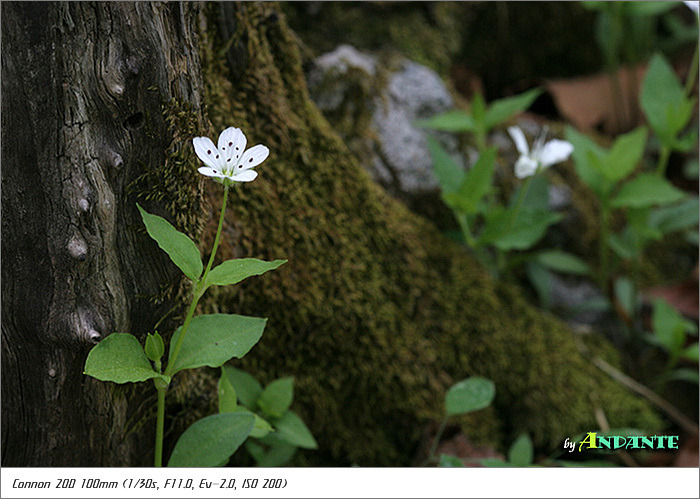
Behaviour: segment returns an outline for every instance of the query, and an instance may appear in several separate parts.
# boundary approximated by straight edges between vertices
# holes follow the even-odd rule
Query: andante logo
[[[589,449],[614,450],[624,449],[626,450],[649,449],[659,450],[660,449],[678,449],[678,441],[679,437],[677,435],[645,436],[621,436],[609,435],[605,436],[599,435],[595,432],[588,432],[585,438],[579,442],[578,451]],[[571,452],[575,449],[575,442],[571,441],[567,438],[563,446]]]

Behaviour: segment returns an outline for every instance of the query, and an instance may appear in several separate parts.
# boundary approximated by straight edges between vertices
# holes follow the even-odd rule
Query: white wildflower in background
[[[255,179],[258,174],[253,168],[263,162],[269,156],[269,150],[266,146],[259,144],[245,150],[247,139],[240,129],[233,127],[229,127],[220,134],[218,141],[218,147],[214,145],[213,141],[207,137],[197,137],[192,140],[196,154],[207,166],[198,168],[199,173],[207,176],[214,177],[216,181],[226,184],[233,182],[249,182]]]
[[[570,156],[574,148],[569,142],[561,140],[554,139],[545,143],[547,129],[545,127],[542,133],[535,142],[532,151],[530,151],[524,134],[519,127],[513,126],[508,128],[508,132],[513,140],[520,156],[515,165],[515,174],[517,178],[522,179],[534,175],[538,172],[543,170],[554,164],[564,161]]]
[[[700,2],[696,1],[684,1],[683,3],[697,15],[700,13]]]

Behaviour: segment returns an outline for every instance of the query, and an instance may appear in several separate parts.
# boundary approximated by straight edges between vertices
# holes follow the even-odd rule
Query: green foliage
[[[647,337],[649,342],[665,350],[669,355],[669,363],[668,370],[672,369],[681,358],[698,364],[698,343],[696,342],[686,347],[688,335],[698,336],[698,328],[695,323],[687,320],[673,307],[663,300],[657,299],[653,303],[652,327],[654,335]],[[669,375],[670,379],[691,379],[682,370],[680,376],[672,371]],[[695,377],[697,377],[697,369],[695,369]]]
[[[218,385],[218,391],[219,413],[224,413],[233,412],[238,408],[236,391],[227,374],[225,367],[222,365],[222,370]]]
[[[454,384],[447,392],[445,396],[445,412],[447,416],[451,416],[469,413],[482,409],[489,406],[495,397],[495,385],[491,380],[480,377],[471,377]]]
[[[452,194],[458,192],[464,180],[466,173],[464,169],[457,164],[432,136],[427,136],[427,143],[433,162],[434,170],[437,178],[440,184],[443,195]]]
[[[663,145],[672,150],[688,151],[694,144],[697,137],[696,131],[684,139],[679,139],[679,135],[687,126],[692,116],[695,107],[696,99],[686,97],[684,90],[674,71],[662,55],[656,53],[651,61],[643,83],[640,99],[640,104],[652,128]]]
[[[445,192],[442,197],[448,205],[454,210],[466,214],[475,214],[483,197],[491,191],[495,164],[496,152],[496,148],[490,148],[483,153],[465,176],[458,189],[454,192]]]
[[[646,173],[638,176],[623,186],[615,197],[611,200],[611,206],[616,207],[624,207],[641,208],[650,206],[674,203],[682,199],[684,196],[683,192],[676,188],[666,180],[650,173]]]
[[[262,335],[267,319],[258,318],[229,314],[213,314],[194,317],[190,323],[188,333],[184,338],[179,354],[172,365],[168,366],[169,372],[174,374],[182,370],[206,366],[213,367],[218,367],[233,358],[241,358],[257,343]],[[179,327],[172,338],[172,345],[177,343],[183,327]],[[174,352],[171,348],[169,355],[171,359]]]
[[[464,467],[463,462],[457,457],[445,454],[441,454],[439,458],[438,467]]]
[[[224,465],[250,434],[253,428],[255,420],[252,414],[239,412],[210,415],[197,421],[185,430],[178,440],[172,452],[168,465],[170,467],[214,467]]]
[[[518,211],[514,208],[509,209],[497,209],[487,216],[485,229],[479,240],[479,244],[491,244],[501,250],[525,250],[530,248],[543,238],[548,227],[563,219],[561,214],[548,211],[533,210],[525,208]]]
[[[519,436],[511,446],[508,452],[508,461],[513,465],[521,467],[530,466],[533,462],[534,453],[533,452],[533,445],[529,435],[524,433]]]
[[[203,288],[205,289],[212,285],[222,286],[235,284],[249,277],[263,274],[278,267],[287,262],[287,260],[276,260],[271,262],[267,262],[251,258],[244,258],[240,259],[228,260],[210,270]]]
[[[200,254],[194,242],[186,235],[176,230],[168,221],[161,217],[154,215],[148,213],[137,204],[143,220],[149,234],[168,255],[186,276],[195,281],[200,278],[203,268]]]
[[[139,382],[154,378],[162,380],[169,384],[170,378],[160,374],[153,369],[144,351],[136,337],[132,335],[123,333],[113,333],[96,345],[90,352],[85,363],[84,374],[91,376],[103,381],[111,381],[116,383]]]
[[[309,449],[317,449],[318,446],[312,434],[299,416],[294,411],[286,411],[282,416],[274,421],[274,425],[277,431],[277,436],[282,440],[297,447]]]
[[[264,413],[272,417],[281,417],[289,408],[293,400],[293,386],[294,378],[290,376],[276,380],[269,384],[260,395],[256,403]]]
[[[147,334],[145,345],[145,352],[148,358],[153,361],[159,361],[163,355],[165,350],[164,342],[162,338],[156,331],[153,335]]]
[[[539,263],[548,269],[563,273],[577,275],[586,275],[590,274],[591,270],[587,263],[572,254],[559,250],[547,250],[537,254],[536,259]]]
[[[235,368],[231,366],[222,366],[222,370],[235,388],[236,393],[241,404],[250,409],[257,409],[257,401],[263,390],[262,386],[253,376],[246,372]]]

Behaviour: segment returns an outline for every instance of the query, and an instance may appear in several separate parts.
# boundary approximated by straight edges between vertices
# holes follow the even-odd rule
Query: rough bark
[[[141,229],[135,201],[158,213],[176,196],[162,187],[166,181],[142,174],[175,160],[180,143],[162,109],[175,100],[191,105],[193,116],[199,117],[201,85],[195,26],[197,6],[185,3],[39,2],[2,2],[2,14],[2,459],[5,466],[96,466],[148,464],[152,425],[140,425],[149,415],[152,387],[144,385],[132,388],[99,382],[82,374],[86,354],[97,341],[115,331],[144,335],[177,300],[178,272]],[[179,178],[193,205],[198,203],[200,185],[192,172]],[[196,231],[196,218],[176,220],[181,229]],[[142,193],[149,190],[163,194],[152,201]]]

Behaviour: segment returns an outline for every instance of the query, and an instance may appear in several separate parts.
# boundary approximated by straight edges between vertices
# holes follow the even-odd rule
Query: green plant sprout
[[[118,383],[135,383],[152,379],[157,391],[157,410],[154,466],[162,467],[165,397],[173,377],[182,370],[203,367],[219,367],[231,359],[243,357],[261,338],[267,319],[228,314],[194,315],[198,302],[209,287],[236,284],[249,277],[263,274],[284,264],[286,260],[265,261],[249,258],[228,260],[212,268],[221,235],[229,189],[237,182],[250,182],[258,176],[254,169],[270,155],[267,147],[258,145],[246,150],[246,139],[241,130],[230,126],[219,135],[218,147],[206,136],[193,139],[194,151],[207,166],[199,168],[200,173],[212,177],[225,188],[217,231],[207,266],[203,267],[201,255],[195,243],[186,235],[178,231],[165,219],[147,212],[137,205],[148,233],[192,283],[192,299],[183,323],[172,336],[166,366],[162,361],[166,348],[164,340],[157,332],[147,335],[144,351],[135,335],[114,332],[94,347],[87,356],[84,373],[100,380]],[[167,466],[223,466],[249,435],[266,428],[260,418],[248,411],[229,410],[231,401],[223,403],[224,410],[195,422],[178,438]]]
[[[443,433],[451,417],[471,413],[488,407],[492,402],[495,396],[495,385],[491,380],[481,377],[470,377],[454,384],[446,393],[444,401],[444,415],[431,446],[427,457],[424,464],[433,463],[437,461],[435,454]]]

